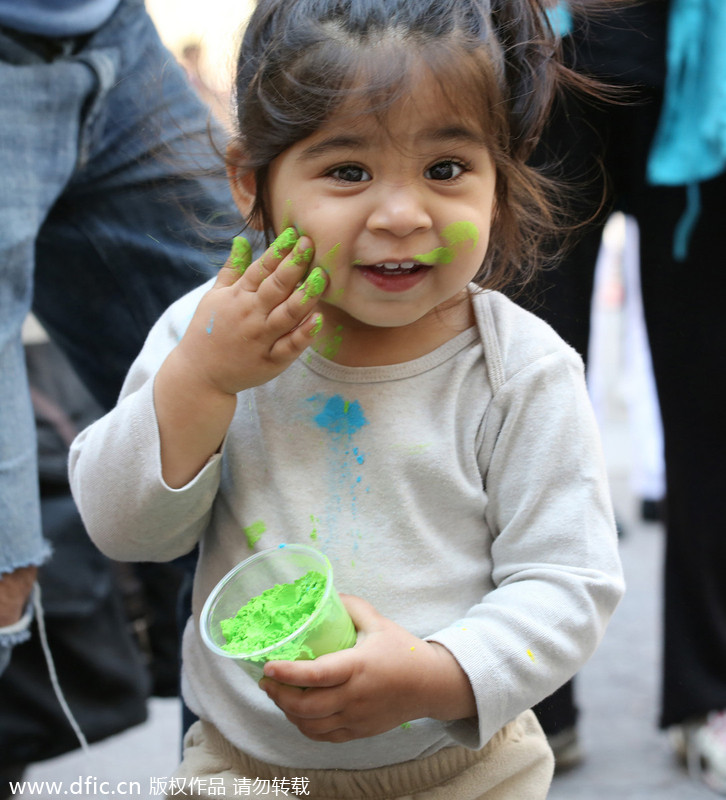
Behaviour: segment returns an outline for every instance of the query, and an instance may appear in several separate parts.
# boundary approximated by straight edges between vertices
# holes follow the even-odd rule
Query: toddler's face
[[[292,224],[315,241],[317,262],[329,273],[329,284],[324,294],[322,311],[328,324],[399,328],[424,322],[435,324],[435,310],[452,299],[465,298],[464,289],[481,267],[487,248],[494,202],[495,169],[477,120],[453,117],[434,82],[423,78],[410,95],[393,106],[382,125],[373,114],[351,115],[347,108],[311,136],[297,143],[272,162],[269,177],[270,210],[277,231]]]

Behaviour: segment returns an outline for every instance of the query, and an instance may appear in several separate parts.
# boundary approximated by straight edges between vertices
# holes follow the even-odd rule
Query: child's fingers
[[[242,236],[238,236],[233,238],[230,254],[223,267],[218,271],[215,283],[215,288],[219,288],[233,285],[245,271],[252,261],[252,248],[248,240]]]
[[[315,309],[318,300],[327,286],[327,276],[321,267],[315,267],[305,279],[300,283],[299,279],[303,277],[298,268],[291,266],[285,261],[269,280],[269,286],[260,288],[258,293],[270,310],[267,319],[270,329],[277,332],[280,336],[298,327]]]
[[[260,258],[250,264],[244,271],[240,283],[240,287],[249,291],[257,291],[274,272],[285,258],[291,254],[300,237],[294,228],[290,227],[284,230],[273,242]]]
[[[247,239],[241,236],[238,236],[233,239],[231,251],[229,259],[229,265],[239,276],[243,275],[252,262],[252,249],[251,245]]]
[[[291,362],[305,350],[322,328],[323,320],[322,314],[316,312],[311,315],[291,331],[277,339],[271,350],[270,354],[275,362]]]
[[[301,303],[315,297],[324,289],[325,277],[317,267],[306,278],[313,255],[312,241],[307,237],[302,237],[295,245],[293,249],[259,287],[256,292],[261,308],[266,308],[273,320],[280,316],[288,316],[296,325],[313,310],[314,303]],[[320,291],[316,293],[316,286],[320,286]],[[293,291],[299,286],[300,292]],[[276,313],[279,306],[281,313]]]

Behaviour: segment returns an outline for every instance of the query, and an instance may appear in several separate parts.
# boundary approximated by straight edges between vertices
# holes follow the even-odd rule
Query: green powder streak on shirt
[[[251,599],[232,617],[221,621],[220,626],[227,643],[221,648],[233,655],[246,655],[269,647],[281,641],[301,627],[319,605],[324,595],[326,583],[326,577],[314,569],[291,583],[277,584]],[[275,653],[275,658],[291,660],[301,657],[313,657],[313,653],[303,645],[292,643],[284,653]]]
[[[264,522],[259,519],[243,529],[243,531],[247,540],[249,548],[252,549],[266,531],[266,526]]]

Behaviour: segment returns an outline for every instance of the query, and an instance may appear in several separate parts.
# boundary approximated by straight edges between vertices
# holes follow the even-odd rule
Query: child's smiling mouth
[[[409,273],[424,266],[423,264],[412,261],[406,261],[404,262],[384,262],[372,265],[371,268],[383,272],[383,274],[398,274]]]
[[[367,280],[379,289],[392,292],[408,290],[421,281],[433,267],[416,261],[387,261],[374,264],[359,264],[355,267]]]

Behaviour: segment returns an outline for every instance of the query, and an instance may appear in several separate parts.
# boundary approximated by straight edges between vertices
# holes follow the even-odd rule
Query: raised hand
[[[310,343],[322,324],[322,317],[316,310],[317,303],[327,284],[325,273],[317,266],[308,273],[314,252],[312,241],[288,227],[258,260],[250,263],[249,249],[242,240],[236,240],[229,260],[219,273],[213,286],[202,298],[182,339],[166,359],[155,378],[154,399],[161,441],[162,474],[168,485],[178,489],[192,479],[221,445],[234,413],[237,393],[273,379],[291,364]]]
[[[206,382],[210,388],[233,395],[244,389],[267,382],[283,371],[310,343],[311,337],[320,326],[320,316],[314,313],[318,299],[326,284],[325,273],[317,266],[306,277],[313,255],[313,242],[307,237],[299,237],[293,228],[287,228],[259,259],[248,266],[244,248],[236,239],[230,259],[220,271],[213,287],[203,298],[177,350],[176,358],[194,378],[195,382]]]
[[[421,640],[379,613],[368,603],[360,598],[342,595],[344,602],[358,630],[358,641],[354,648],[323,656],[311,661],[277,661],[266,664],[260,686],[285,714],[288,720],[310,739],[338,743],[379,734],[418,718],[429,717],[444,720],[464,718],[476,714],[474,697],[467,677],[453,656],[440,645]]]

